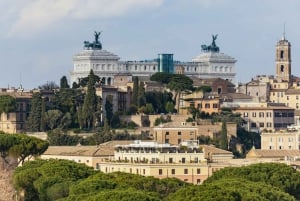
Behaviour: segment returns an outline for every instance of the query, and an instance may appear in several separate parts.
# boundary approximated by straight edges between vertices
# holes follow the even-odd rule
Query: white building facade
[[[210,46],[205,46],[206,50],[202,45],[202,50],[201,54],[192,59],[192,62],[187,62],[173,61],[173,56],[171,57],[171,61],[161,61],[161,55],[171,55],[169,54],[159,54],[159,58],[157,59],[138,61],[120,61],[120,57],[112,53],[102,49],[102,46],[95,34],[95,41],[92,43],[85,41],[84,50],[78,54],[75,55],[73,59],[73,69],[70,73],[71,83],[76,82],[78,83],[81,78],[87,77],[91,69],[101,78],[106,85],[111,85],[114,81],[114,75],[123,73],[130,74],[133,76],[142,76],[149,77],[158,72],[166,72],[165,69],[174,69],[171,73],[175,73],[177,68],[182,68],[185,75],[190,76],[195,76],[201,78],[216,78],[218,77],[235,83],[235,66],[236,60],[229,56],[219,52],[219,48],[215,44],[215,38]],[[162,64],[167,63],[169,66],[171,62],[171,67],[164,68]]]

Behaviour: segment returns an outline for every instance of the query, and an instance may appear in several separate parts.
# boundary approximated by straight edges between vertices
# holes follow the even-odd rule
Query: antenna
[[[283,36],[282,40],[285,40],[285,21],[284,23]]]

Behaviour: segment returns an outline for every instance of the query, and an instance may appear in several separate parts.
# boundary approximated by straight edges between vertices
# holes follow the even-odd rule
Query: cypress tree
[[[31,131],[36,132],[41,131],[41,121],[42,105],[42,101],[41,94],[39,93],[34,93],[32,97],[31,104],[31,108],[27,122],[27,127],[29,131]]]
[[[222,123],[221,133],[220,140],[220,148],[226,150],[228,149],[228,144],[227,129],[226,123],[224,120]]]
[[[89,75],[88,78],[89,78],[88,83],[87,90],[84,101],[82,114],[88,129],[90,129],[93,124],[92,125],[95,111],[96,113],[97,100],[95,86],[94,88],[95,82],[95,76],[92,70],[91,70]]]
[[[138,96],[139,86],[139,82],[138,77],[134,77],[133,80],[133,84],[132,99],[132,104],[136,106],[137,106],[137,105],[138,99],[137,101]]]
[[[108,95],[106,98],[105,105],[105,110],[106,118],[108,121],[110,126],[113,116],[113,97],[112,95]]]
[[[60,86],[61,90],[63,88],[70,88],[70,85],[69,87],[68,82],[66,76],[63,76],[60,80]]]
[[[46,127],[46,123],[45,116],[46,110],[45,103],[44,99],[41,99],[41,122],[40,129],[41,131],[45,131]]]
[[[145,106],[145,94],[144,83],[142,82],[141,81],[138,89],[138,94],[137,98],[138,96],[137,102],[138,100],[138,106],[139,108],[143,106],[144,104]]]

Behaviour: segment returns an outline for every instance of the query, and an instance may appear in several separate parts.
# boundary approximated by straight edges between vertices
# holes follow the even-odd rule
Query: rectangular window
[[[218,104],[214,103],[213,106],[213,108],[218,108]]]
[[[181,135],[181,132],[178,132],[178,135]]]
[[[188,174],[188,169],[184,169],[184,174]]]
[[[174,175],[175,175],[175,169],[171,169],[171,174]]]
[[[163,174],[163,170],[161,169],[159,169],[159,175],[162,175]]]
[[[259,123],[259,127],[262,128],[264,127],[264,123]]]
[[[197,174],[200,174],[201,173],[201,169],[199,167],[197,170]]]
[[[169,163],[173,163],[173,158],[169,158]]]
[[[185,158],[182,158],[182,163],[185,163]]]
[[[166,135],[169,135],[169,132],[166,132]]]
[[[248,117],[248,112],[244,112],[244,117]]]
[[[251,123],[251,128],[256,128],[256,123],[254,122]]]
[[[201,184],[201,179],[197,179],[197,184]]]
[[[252,117],[256,117],[256,112],[252,112]]]
[[[206,103],[205,106],[205,108],[210,108],[210,104],[208,103]]]

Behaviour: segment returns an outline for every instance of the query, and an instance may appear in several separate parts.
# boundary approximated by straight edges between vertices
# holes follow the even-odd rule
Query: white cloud
[[[156,7],[161,5],[163,0],[27,0],[27,3],[22,5],[15,13],[17,16],[15,21],[12,25],[9,35],[15,35],[20,32],[30,34],[40,31],[46,28],[49,29],[50,26],[57,22],[61,20],[68,19],[82,19],[102,17],[108,17],[119,16],[124,14],[128,12],[135,11],[141,8],[148,7]]]

